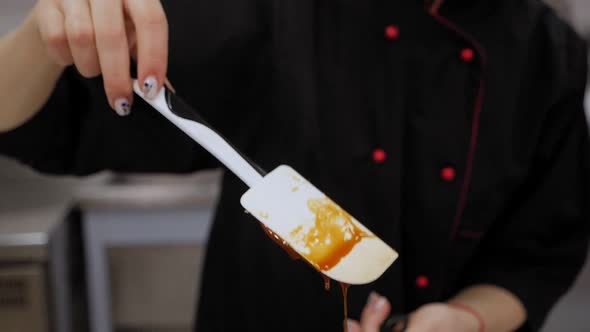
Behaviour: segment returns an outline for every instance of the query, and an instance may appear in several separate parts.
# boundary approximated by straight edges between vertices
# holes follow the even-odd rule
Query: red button
[[[385,151],[383,150],[384,149],[378,148],[373,151],[372,156],[374,162],[379,164],[383,163],[387,159],[387,155]]]
[[[471,62],[474,60],[475,56],[474,50],[470,48],[466,48],[461,51],[461,57],[462,61],[467,62]]]
[[[399,38],[399,34],[400,34],[399,28],[395,25],[390,25],[385,28],[385,37],[389,40],[395,40]]]
[[[429,283],[429,278],[426,276],[418,276],[416,279],[416,286],[421,289],[424,289],[428,287],[430,282]]]
[[[442,168],[440,175],[443,180],[447,182],[451,182],[455,180],[456,176],[456,170],[452,167],[446,167]]]

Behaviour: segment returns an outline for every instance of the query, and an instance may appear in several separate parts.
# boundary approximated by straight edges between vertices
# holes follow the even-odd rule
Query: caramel
[[[314,226],[305,232],[301,225],[289,234],[296,242],[307,250],[303,255],[307,261],[320,271],[327,271],[334,267],[347,255],[351,252],[354,246],[370,235],[365,233],[356,226],[351,216],[327,197],[322,199],[313,199],[308,201],[308,206],[315,216]],[[301,255],[291,248],[289,244],[271,230],[261,224],[262,228],[269,237],[289,254],[292,259],[300,259]],[[340,283],[343,298],[344,314],[344,331],[348,332],[347,320],[348,316],[348,305],[347,301],[349,285],[344,283]],[[331,281],[327,276],[322,275],[324,282],[324,290],[330,291]],[[300,190],[296,186],[293,191]]]
[[[297,243],[306,249],[306,252],[302,255],[317,268],[322,271],[328,271],[340,262],[344,257],[350,253],[356,244],[369,235],[359,229],[355,224],[352,217],[345,211],[328,198],[314,199],[308,201],[308,206],[315,216],[315,222],[313,227],[304,232],[303,226],[297,227],[290,235]]]

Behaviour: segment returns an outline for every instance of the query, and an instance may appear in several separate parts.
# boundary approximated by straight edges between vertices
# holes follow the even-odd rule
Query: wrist
[[[65,70],[66,66],[61,65],[52,59],[49,53],[45,42],[42,36],[41,29],[37,19],[39,7],[37,5],[29,14],[24,21],[14,32],[12,36],[15,47],[23,47],[30,52],[34,52],[35,56],[36,65],[39,66],[40,71],[53,74],[52,76]]]
[[[446,304],[452,309],[455,314],[455,319],[457,323],[461,328],[461,331],[470,332],[485,332],[486,330],[485,322],[481,314],[471,307],[467,305],[461,303],[455,302],[451,302]]]
[[[43,42],[35,17],[36,12],[34,10],[19,27],[0,38],[0,70],[2,74],[0,81],[0,98],[3,102],[0,112],[0,132],[7,132],[20,126],[30,119],[41,109],[50,96],[64,68],[58,65],[51,59]]]

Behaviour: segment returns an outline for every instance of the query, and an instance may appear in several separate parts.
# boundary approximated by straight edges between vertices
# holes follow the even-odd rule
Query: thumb
[[[376,293],[371,293],[369,300],[362,313],[361,318],[361,326],[362,332],[378,332],[381,326],[389,314],[391,307],[390,303],[388,302],[386,298],[381,296]]]

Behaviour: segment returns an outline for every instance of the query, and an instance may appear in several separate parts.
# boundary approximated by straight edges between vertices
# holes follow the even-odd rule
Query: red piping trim
[[[444,1],[445,0],[434,0],[431,5],[429,11],[431,15],[437,15],[440,8],[443,5]]]
[[[461,188],[455,215],[453,219],[450,235],[451,242],[456,239],[458,230],[461,223],[466,204],[468,194],[471,182],[478,141],[480,125],[480,116],[482,109],[485,93],[485,84],[483,74],[481,74],[478,91],[474,106],[472,122],[471,134],[468,153],[466,162],[464,179]],[[433,18],[442,25],[453,31],[472,44],[480,59],[481,73],[485,70],[487,62],[486,53],[483,47],[471,36],[462,30],[452,22],[441,16],[437,13],[432,13]]]

